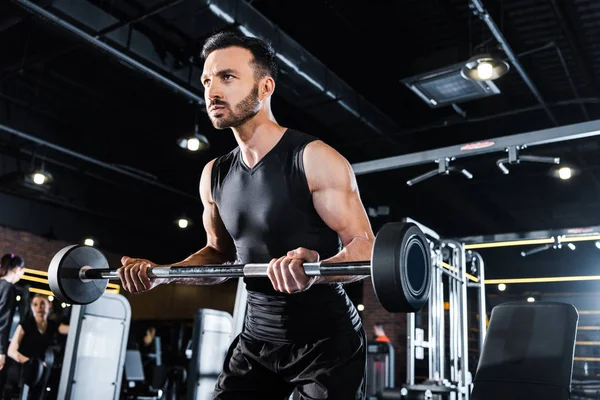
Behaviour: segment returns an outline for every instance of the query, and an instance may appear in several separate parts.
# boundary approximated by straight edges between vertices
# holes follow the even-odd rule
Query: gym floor
[[[560,302],[574,305],[579,314],[572,371],[572,398],[590,398],[600,375],[600,288],[597,262],[600,255],[600,68],[600,7],[591,0],[424,0],[353,2],[338,0],[279,1],[275,0],[196,1],[182,0],[89,0],[73,1],[13,0],[0,4],[0,253],[20,254],[26,261],[26,272],[19,284],[19,318],[24,318],[33,294],[53,295],[48,284],[48,266],[55,253],[70,244],[91,244],[102,250],[111,265],[119,265],[122,255],[142,256],[160,264],[179,260],[206,245],[198,183],[205,163],[237,146],[232,134],[212,127],[204,108],[199,52],[205,38],[217,30],[232,29],[270,39],[280,56],[280,76],[272,103],[278,123],[318,136],[355,166],[360,193],[375,234],[387,223],[410,218],[480,254],[485,263],[485,317],[478,308],[476,287],[468,290],[469,371],[474,378],[480,354],[479,320],[489,321],[492,309],[507,302]],[[107,291],[125,296],[131,307],[131,327],[127,342],[140,344],[146,335],[160,338],[166,365],[185,367],[197,309],[234,311],[237,286],[234,280],[213,287],[168,285],[143,294],[130,295],[114,280]],[[351,300],[357,307],[369,339],[374,340],[373,325],[382,321],[395,350],[394,377],[398,388],[407,378],[407,315],[387,313],[378,303],[369,279],[345,286]],[[509,66],[505,74],[485,80],[467,79],[463,75],[488,56],[494,66]],[[73,305],[52,297],[51,319],[68,323]],[[416,381],[429,380],[428,353],[414,364]],[[208,147],[191,152],[186,146],[195,133]],[[536,140],[511,142],[510,149],[498,143],[528,132]],[[39,186],[28,178],[32,172],[44,172],[52,180]],[[427,330],[428,312],[417,314],[416,326]],[[447,315],[451,304],[446,291],[441,301]],[[51,394],[59,388],[56,376],[50,380]],[[65,347],[65,337],[56,337],[56,345]]]

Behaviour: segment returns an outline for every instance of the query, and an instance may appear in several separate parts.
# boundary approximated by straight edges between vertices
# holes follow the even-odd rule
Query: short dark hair
[[[276,54],[271,45],[265,41],[254,37],[250,37],[231,31],[223,31],[212,35],[204,43],[201,54],[201,59],[204,60],[214,51],[235,46],[249,50],[253,56],[253,61],[255,72],[255,76],[260,79],[265,76],[270,76],[275,80],[277,79],[278,69],[276,58]]]
[[[11,253],[9,253],[4,255],[0,261],[0,277],[7,275],[9,271],[15,268],[24,266],[24,260],[20,257]]]

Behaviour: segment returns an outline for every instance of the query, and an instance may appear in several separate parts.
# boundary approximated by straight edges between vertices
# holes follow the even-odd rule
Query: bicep
[[[204,226],[207,236],[207,245],[215,249],[224,254],[228,254],[232,249],[232,239],[227,231],[221,218],[216,204],[212,198],[211,179],[211,173],[214,160],[206,165],[202,173],[200,185],[200,195],[204,209],[202,217]]]
[[[317,212],[323,220],[332,230],[336,231],[345,245],[355,238],[360,237],[371,240],[373,236],[371,225],[361,200],[355,175],[348,161],[333,149],[321,142],[314,142],[306,146],[303,159],[305,172],[309,186],[312,193],[313,203]]]

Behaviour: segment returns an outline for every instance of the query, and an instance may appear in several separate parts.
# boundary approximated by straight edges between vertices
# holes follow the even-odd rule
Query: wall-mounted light
[[[466,79],[478,81],[486,81],[498,79],[507,73],[510,68],[509,64],[503,60],[494,57],[489,54],[480,54],[469,59],[461,70],[461,75]]]

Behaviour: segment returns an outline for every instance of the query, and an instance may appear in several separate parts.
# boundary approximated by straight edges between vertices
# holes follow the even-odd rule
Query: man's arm
[[[343,249],[333,257],[320,261],[327,263],[355,261],[369,261],[371,257],[375,237],[365,209],[360,198],[358,187],[354,172],[346,159],[331,147],[321,141],[315,141],[308,144],[305,148],[303,156],[304,168],[309,187],[312,194],[314,207],[325,223],[339,235],[343,245]],[[347,283],[364,279],[364,276],[338,276],[334,277],[317,277],[314,283],[325,283],[338,282]]]
[[[178,266],[190,266],[210,264],[221,264],[235,260],[235,246],[220,217],[216,204],[211,195],[211,178],[214,159],[204,167],[200,182],[200,196],[204,207],[203,216],[203,223],[207,236],[207,245],[184,260],[171,265]],[[148,260],[125,257],[121,260],[123,265],[119,270],[119,275],[124,289],[132,293],[147,291],[160,284],[173,283],[181,283],[193,285],[209,285],[223,283],[228,278],[160,278],[150,279],[147,275],[147,270],[155,265]]]
[[[207,236],[207,243],[205,247],[180,262],[173,264],[175,266],[189,266],[211,264],[222,264],[234,261],[236,256],[233,241],[226,229],[221,218],[216,204],[212,198],[211,191],[211,182],[212,168],[215,160],[213,160],[204,167],[200,182],[200,196],[204,207],[203,216],[203,222]],[[180,279],[171,279],[169,283],[180,283],[202,285],[222,283],[229,278],[182,278]]]

